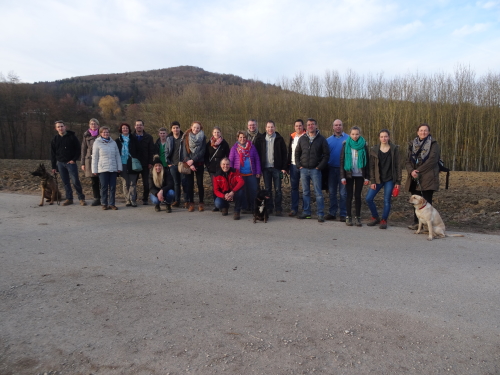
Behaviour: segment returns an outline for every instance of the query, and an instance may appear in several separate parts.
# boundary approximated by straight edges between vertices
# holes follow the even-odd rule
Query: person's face
[[[154,165],[154,168],[156,173],[160,173],[163,167],[162,164],[157,163],[157,164]]]
[[[333,132],[337,135],[341,135],[343,131],[343,126],[342,121],[339,120],[335,120],[333,124]]]
[[[248,130],[251,132],[253,132],[257,130],[257,126],[256,122],[252,121],[249,121],[247,125]]]
[[[228,172],[230,168],[230,164],[228,160],[223,160],[221,163],[221,168],[223,172]]]
[[[243,134],[239,134],[238,138],[238,142],[242,145],[246,144],[247,141],[247,137]]]
[[[304,127],[302,123],[300,122],[295,122],[294,127],[295,131],[300,134],[301,133],[304,131]]]
[[[62,123],[59,123],[55,124],[55,126],[56,131],[60,134],[58,135],[63,135],[66,131],[66,126]]]
[[[214,138],[217,139],[221,137],[221,133],[220,130],[216,129],[213,129],[213,133],[212,133]]]
[[[381,144],[388,144],[390,139],[389,134],[385,132],[381,132],[379,136],[379,141],[380,139]]]
[[[173,134],[177,137],[180,133],[180,127],[177,125],[173,125],[171,129]]]
[[[194,123],[193,125],[192,123],[191,130],[194,135],[195,135],[199,133],[201,129],[201,127],[198,123]]]
[[[315,122],[313,121],[307,121],[307,131],[312,134],[316,132],[317,126]]]
[[[165,141],[167,136],[167,132],[165,131],[160,131],[159,134],[160,139],[163,141]]]
[[[99,129],[99,125],[94,121],[91,121],[89,124],[89,128],[94,131],[98,129]]]
[[[355,129],[353,129],[352,131],[351,129],[350,135],[351,139],[355,141],[356,141],[360,138],[360,134],[359,130]]]
[[[144,130],[144,125],[141,121],[137,121],[135,124],[135,129],[137,132],[137,133],[141,134]]]
[[[109,138],[110,132],[109,134],[109,130],[105,129],[100,133],[101,135],[101,137],[105,138]]]
[[[429,134],[429,130],[427,126],[421,126],[418,130],[417,135],[418,135],[420,139],[422,139],[426,138]]]
[[[124,126],[121,127],[122,134],[124,135],[128,135],[130,133],[129,128],[129,127],[124,125]]]
[[[271,135],[275,133],[275,125],[272,123],[267,123],[266,127],[266,131],[268,135]]]

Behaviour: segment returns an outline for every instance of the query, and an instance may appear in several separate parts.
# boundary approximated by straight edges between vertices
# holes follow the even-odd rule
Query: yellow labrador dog
[[[429,234],[428,239],[430,242],[434,238],[443,238],[448,236],[455,237],[463,237],[463,235],[445,235],[445,225],[439,214],[437,210],[421,196],[417,195],[412,195],[408,201],[415,207],[415,212],[417,217],[419,221],[419,226],[415,233],[418,234],[422,232],[422,228],[424,224],[427,225]]]

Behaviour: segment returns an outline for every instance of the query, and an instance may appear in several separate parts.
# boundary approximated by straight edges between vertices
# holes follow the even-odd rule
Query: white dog
[[[439,214],[437,210],[421,196],[417,195],[412,195],[408,201],[415,207],[415,212],[417,217],[419,221],[419,226],[415,233],[417,234],[421,233],[423,225],[427,225],[429,234],[428,239],[430,242],[434,238],[443,238],[448,236],[457,237],[463,237],[463,235],[445,235],[445,225]]]

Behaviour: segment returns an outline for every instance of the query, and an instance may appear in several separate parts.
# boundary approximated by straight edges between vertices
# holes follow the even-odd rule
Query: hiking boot
[[[144,200],[143,198],[143,205],[148,205],[148,200],[146,199]]]
[[[212,209],[212,212],[219,212],[220,211],[219,208],[215,207]]]
[[[222,216],[227,216],[228,214],[228,208],[222,208],[221,210]]]
[[[61,204],[64,206],[72,205],[73,204],[73,200],[71,199],[67,199]]]
[[[203,212],[204,210],[204,203],[199,203],[199,204],[198,208],[199,212]]]
[[[340,220],[338,221],[342,222],[346,222],[346,217],[344,216],[340,216]]]
[[[161,208],[159,204],[156,204],[155,207],[155,212],[160,212],[161,210]]]
[[[309,214],[303,213],[299,215],[296,217],[299,219],[311,219],[311,215]]]
[[[137,207],[137,205],[136,201],[131,201],[131,206],[133,207]]]
[[[282,217],[282,211],[276,211],[275,216],[280,217]]]
[[[414,224],[408,226],[408,229],[413,230],[417,230],[418,228],[419,223],[418,225],[418,223],[414,223]]]
[[[346,216],[345,221],[346,225],[349,226],[353,226],[352,217]]]
[[[184,208],[188,209],[189,207],[189,202],[185,202],[184,204]]]
[[[86,206],[87,204],[85,200],[81,200],[79,201],[81,206]]]
[[[330,214],[326,214],[328,215],[325,215],[324,219],[327,220],[336,220],[336,216]]]
[[[110,205],[108,208],[112,210],[118,210],[118,207],[114,205]]]
[[[323,223],[325,222],[325,217],[323,216],[318,216],[318,222]]]
[[[380,223],[381,222],[379,217],[372,217],[370,222],[366,224],[368,225],[366,226],[374,226]]]
[[[188,212],[194,212],[195,208],[194,209],[194,204],[195,203],[192,202],[188,203]]]
[[[234,212],[234,214],[233,219],[236,220],[240,220],[240,212]]]
[[[167,207],[166,210],[167,213],[171,213],[172,211],[171,206],[172,206],[171,204],[167,204],[166,207]]]
[[[101,201],[100,199],[96,199],[92,202],[91,206],[99,206],[101,205]]]
[[[103,205],[101,206],[102,210],[108,210],[108,206],[107,205]]]
[[[354,220],[355,225],[358,227],[362,227],[362,225],[360,217],[355,217]]]
[[[297,212],[293,210],[291,211],[290,211],[288,215],[289,217],[293,217],[297,216]]]
[[[380,223],[380,224],[379,228],[382,229],[387,229],[387,221],[382,219]]]
[[[177,201],[176,201],[170,206],[175,207],[179,207],[180,205],[181,204]]]

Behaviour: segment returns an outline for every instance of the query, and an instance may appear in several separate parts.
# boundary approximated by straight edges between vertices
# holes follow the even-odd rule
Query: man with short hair
[[[282,216],[282,204],[281,173],[286,173],[287,167],[287,150],[285,142],[283,138],[276,130],[274,121],[269,120],[266,125],[266,133],[256,138],[256,148],[259,153],[263,179],[264,179],[265,189],[269,191],[270,197],[267,208],[269,215],[273,213],[274,208],[276,208],[275,216]],[[272,188],[274,184],[274,201]]]
[[[135,123],[135,131],[132,135],[136,137],[139,147],[139,159],[141,163],[142,167],[142,171],[138,173],[140,173],[143,183],[143,205],[147,205],[149,196],[149,176],[150,170],[153,166],[152,164],[154,153],[154,144],[153,137],[149,134],[144,131],[144,121],[138,119]]]
[[[333,135],[327,138],[327,142],[329,147],[330,153],[328,164],[328,177],[329,199],[330,203],[329,212],[325,217],[326,220],[335,220],[336,218],[337,209],[339,209],[340,222],[345,222],[346,214],[346,200],[347,194],[345,185],[341,184],[340,169],[340,157],[343,144],[349,137],[346,133],[343,132],[343,124],[340,119],[336,119],[332,125],[333,131]],[[337,190],[339,193],[340,200],[337,199]]]
[[[67,206],[73,204],[73,192],[70,184],[70,180],[77,193],[81,206],[86,206],[85,198],[79,178],[78,173],[78,168],[76,162],[80,157],[81,153],[81,147],[78,139],[73,131],[67,130],[63,121],[55,121],[55,128],[58,133],[53,139],[51,143],[51,161],[53,174],[59,172],[65,189],[66,199],[62,205]]]
[[[165,152],[167,143],[167,129],[163,127],[159,129],[159,134],[158,132],[159,137],[155,143],[155,148],[154,155],[158,155],[163,166],[165,169],[167,166],[167,164]]]
[[[255,142],[257,138],[262,134],[258,132],[258,124],[257,120],[253,119],[250,119],[247,124],[247,140],[251,142],[255,145]]]
[[[290,217],[296,216],[298,212],[299,202],[299,190],[300,172],[296,166],[295,155],[295,150],[297,145],[300,138],[305,132],[304,127],[304,123],[302,119],[297,119],[294,124],[295,132],[290,135],[290,139],[288,149],[288,164],[290,177],[291,197],[291,210],[289,213]]]
[[[322,192],[322,175],[321,170],[327,167],[329,156],[329,149],[327,141],[320,133],[315,119],[309,118],[307,121],[307,132],[299,140],[295,152],[295,158],[296,164],[300,171],[300,177],[302,182],[303,196],[303,213],[297,217],[300,219],[311,219],[310,187],[311,180],[315,191],[318,216],[318,222],[324,223],[324,200]]]
[[[168,135],[167,140],[166,155],[167,163],[174,181],[175,199],[174,203],[171,205],[174,207],[180,207],[181,191],[181,175],[178,169],[179,160],[179,150],[181,146],[182,139],[183,133],[180,128],[180,123],[177,121],[173,121],[171,124],[171,131]]]
[[[214,177],[213,180],[215,198],[214,203],[217,208],[222,212],[222,216],[227,216],[228,213],[229,203],[234,201],[235,203],[233,220],[240,220],[241,203],[244,196],[244,181],[239,171],[230,167],[230,160],[226,157],[221,160],[220,167]]]

